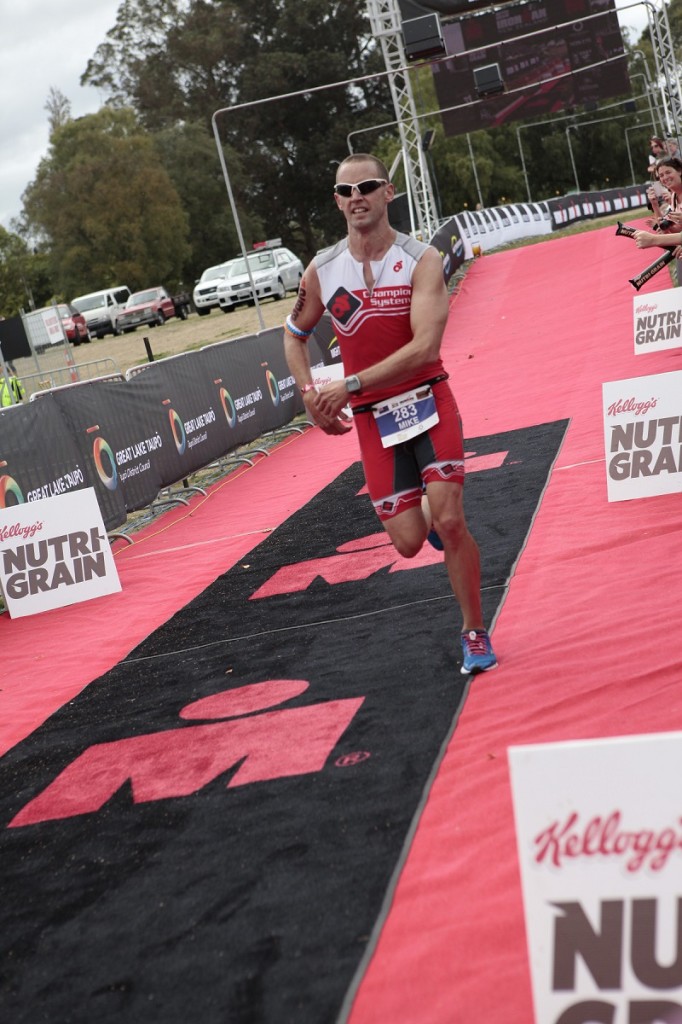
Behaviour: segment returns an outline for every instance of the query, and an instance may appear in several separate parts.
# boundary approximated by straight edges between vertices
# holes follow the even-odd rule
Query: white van
[[[122,312],[126,302],[131,293],[127,286],[117,286],[77,297],[72,300],[72,304],[85,318],[91,335],[101,338],[110,333],[117,337],[121,332],[118,326],[118,319]]]

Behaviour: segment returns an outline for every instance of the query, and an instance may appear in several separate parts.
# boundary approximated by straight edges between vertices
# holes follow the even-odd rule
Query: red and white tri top
[[[329,250],[317,255],[314,261],[320,283],[322,301],[331,315],[339,342],[345,373],[355,374],[387,357],[412,339],[410,316],[413,272],[428,246],[403,233],[397,233],[396,239],[381,261],[371,262],[374,285],[371,293],[364,282],[362,263],[351,255],[346,237]],[[404,392],[444,373],[442,362],[439,358],[419,368],[411,377],[395,385],[383,386],[379,389],[364,389],[352,404],[366,404]]]

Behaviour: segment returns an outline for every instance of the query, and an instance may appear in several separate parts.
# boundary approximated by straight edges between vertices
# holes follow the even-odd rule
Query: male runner
[[[495,669],[497,662],[482,618],[479,550],[467,527],[463,506],[464,459],[460,418],[439,353],[448,314],[448,297],[438,250],[392,229],[386,212],[395,192],[385,165],[371,154],[354,154],[339,164],[334,191],[336,203],[347,221],[348,237],[315,257],[306,270],[295,305],[284,326],[285,353],[311,419],[328,434],[343,434],[353,427],[343,410],[350,402],[358,435],[367,487],[377,513],[396,550],[405,557],[415,557],[428,537],[443,553],[451,584],[462,611],[463,674]],[[339,342],[346,378],[317,389],[313,383],[306,341],[326,309],[330,312]],[[381,409],[395,397],[394,408]]]

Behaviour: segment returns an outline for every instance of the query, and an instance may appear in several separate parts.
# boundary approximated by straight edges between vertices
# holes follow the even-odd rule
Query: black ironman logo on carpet
[[[238,765],[226,788],[322,771],[333,749],[363,703],[364,698],[342,699],[283,709],[269,710],[304,693],[310,684],[304,680],[269,680],[214,694],[184,706],[179,717],[188,720],[221,719],[210,724],[195,725],[94,745],[87,749],[16,815],[8,827],[17,827],[94,812],[100,808],[130,779],[134,803],[189,796]]]

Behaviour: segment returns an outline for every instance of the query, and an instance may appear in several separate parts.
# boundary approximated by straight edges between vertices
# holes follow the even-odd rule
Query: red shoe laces
[[[467,647],[470,653],[475,655],[486,654],[488,649],[487,646],[487,638],[485,633],[476,633],[473,631],[464,634]]]

